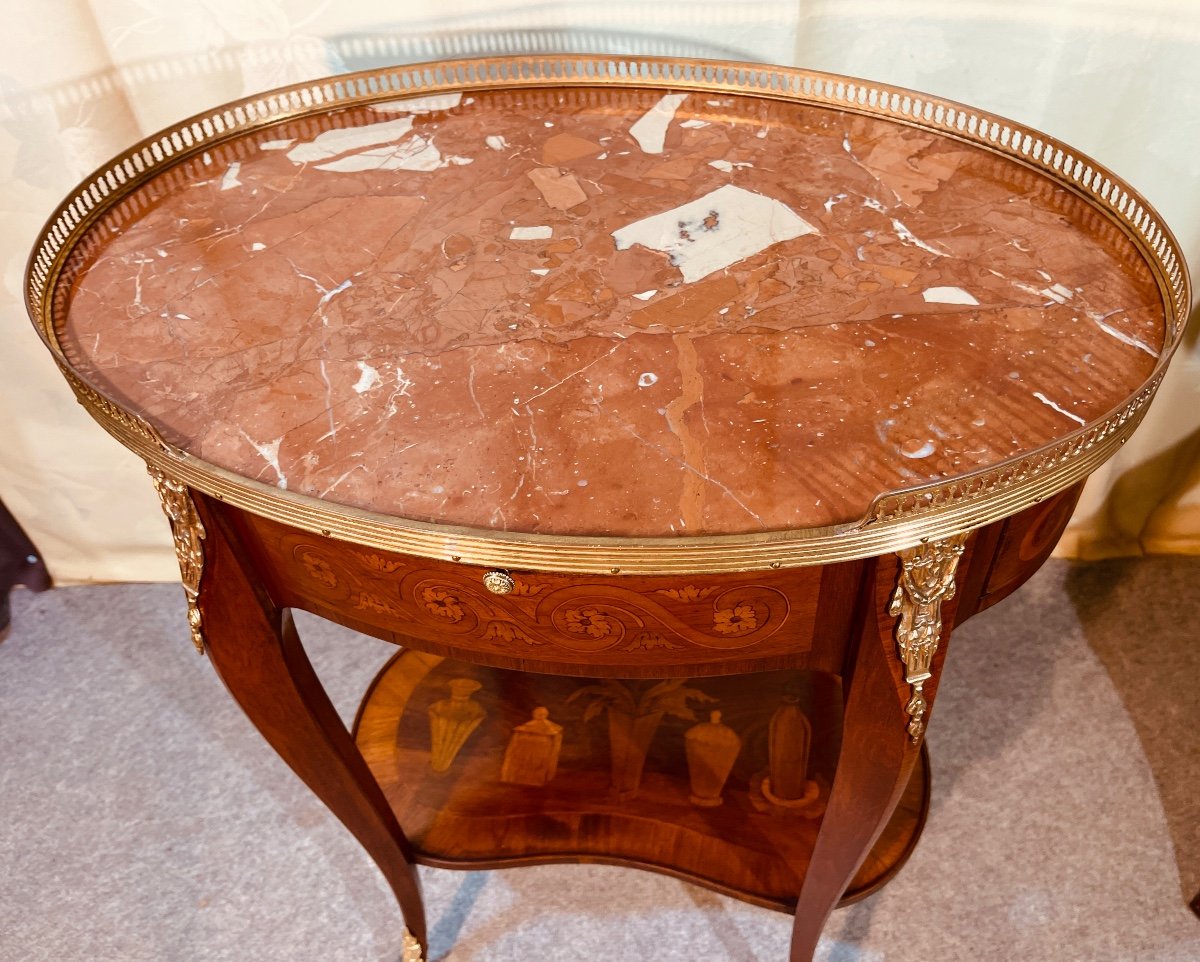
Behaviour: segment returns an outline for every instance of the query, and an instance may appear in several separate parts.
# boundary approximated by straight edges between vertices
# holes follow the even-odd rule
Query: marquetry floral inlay
[[[638,634],[624,647],[624,651],[649,651],[657,649],[679,649],[681,646],[667,639],[660,632],[644,631]]]
[[[741,635],[755,630],[758,626],[758,620],[754,608],[750,605],[737,605],[732,608],[716,610],[714,617],[713,629],[717,632],[728,635]]]
[[[520,642],[531,645],[537,645],[543,643],[532,637],[516,624],[509,622],[496,620],[489,623],[484,636],[486,640],[505,642],[505,643]]]
[[[716,586],[709,586],[702,588],[692,585],[688,585],[678,589],[658,589],[657,593],[677,601],[695,601],[704,599],[717,590]]]
[[[354,600],[354,604],[357,609],[371,611],[377,613],[398,616],[402,614],[399,608],[389,602],[374,595],[363,592],[359,592]]]
[[[427,610],[438,617],[444,618],[451,623],[456,623],[462,620],[464,614],[458,598],[443,588],[433,587],[428,587],[422,590],[422,599]]]
[[[389,559],[377,553],[359,552],[358,556],[365,566],[375,571],[385,574],[393,573],[406,565],[404,561]]]
[[[594,638],[601,638],[614,633],[615,627],[612,620],[595,608],[583,608],[565,612],[566,631],[578,634],[585,634]]]
[[[338,578],[331,565],[323,559],[312,553],[306,551],[301,553],[299,557],[311,578],[331,589],[336,587],[338,583]]]

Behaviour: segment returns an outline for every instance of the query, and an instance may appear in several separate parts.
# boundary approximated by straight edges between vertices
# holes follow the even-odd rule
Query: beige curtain
[[[1200,192],[1195,189],[1200,140],[1200,4],[1192,0],[637,0],[515,0],[500,7],[489,0],[359,0],[47,0],[10,7],[0,51],[0,407],[0,494],[33,536],[59,582],[177,578],[165,524],[140,463],[109,439],[78,409],[25,319],[20,287],[25,258],[42,221],[78,178],[141,136],[210,105],[286,83],[389,63],[502,52],[571,50],[703,56],[796,64],[914,87],[992,110],[1055,134],[1111,166],[1141,190],[1172,225],[1192,263],[1200,263]],[[1085,556],[1200,549],[1200,350],[1191,338],[1137,436],[1091,482],[1059,552]]]

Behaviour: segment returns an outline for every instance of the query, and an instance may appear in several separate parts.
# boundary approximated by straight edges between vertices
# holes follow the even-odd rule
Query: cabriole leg
[[[198,612],[199,637],[222,681],[261,734],[290,767],[355,836],[381,870],[399,902],[406,928],[403,962],[421,962],[426,942],[424,909],[410,845],[316,675],[295,632],[290,613],[275,607],[258,585],[232,531],[221,514],[221,508],[192,493],[199,520],[206,533],[203,543],[203,576],[199,579]]]
[[[954,597],[954,573],[964,549],[966,534],[899,552],[899,565],[887,558],[875,561],[862,602],[867,611],[854,662],[850,669],[841,749],[831,796],[798,901],[791,946],[790,962],[810,962],[830,913],[888,821],[913,772],[936,689],[952,618],[943,619],[942,605]]]

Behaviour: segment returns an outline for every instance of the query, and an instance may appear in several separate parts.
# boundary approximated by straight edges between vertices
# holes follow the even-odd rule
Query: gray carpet
[[[351,839],[261,742],[189,642],[177,585],[71,588],[14,596],[14,631],[0,647],[0,804],[0,962],[343,962],[393,962],[399,957],[399,917],[377,873]],[[1200,562],[1158,560],[1084,567],[1053,561],[1016,597],[972,621],[957,634],[931,728],[935,799],[923,840],[903,873],[873,898],[833,915],[817,958],[827,962],[935,962],[939,960],[1194,960],[1200,958],[1200,921],[1187,910],[1181,887],[1195,870],[1198,784],[1195,632],[1200,606]],[[422,870],[432,926],[431,958],[457,962],[641,960],[784,960],[790,920],[655,874],[602,866],[548,866],[487,874]],[[304,616],[299,625],[319,671],[346,718],[391,647]]]

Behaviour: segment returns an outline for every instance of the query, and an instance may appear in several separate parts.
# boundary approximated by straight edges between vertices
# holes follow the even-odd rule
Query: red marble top
[[[157,176],[94,225],[69,267],[59,335],[68,357],[84,375],[192,454],[244,476],[306,495],[410,519],[514,532],[639,536],[749,533],[858,520],[878,493],[972,471],[1062,437],[1116,407],[1149,375],[1164,341],[1164,309],[1152,274],[1136,248],[1077,196],[1015,162],[941,135],[833,109],[734,96],[602,88],[469,93],[332,111],[242,136]]]

